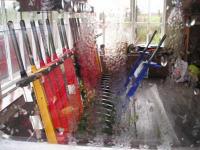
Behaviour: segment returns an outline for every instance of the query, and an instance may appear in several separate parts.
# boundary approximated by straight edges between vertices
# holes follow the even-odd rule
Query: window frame
[[[1,22],[0,23],[0,32],[2,32],[2,36],[4,37],[5,47],[6,59],[8,70],[8,77],[2,80],[0,80],[1,91],[3,95],[10,91],[11,91],[16,88],[16,82],[21,78],[19,72],[13,74],[12,65],[11,55],[9,43],[9,39],[7,23],[8,19],[6,8],[5,6],[6,0],[1,0],[0,5]],[[28,17],[27,20],[25,18],[28,16],[22,13],[25,13],[20,11],[17,17],[17,23],[15,20],[14,25],[15,29],[18,34],[19,38],[18,39],[20,50],[22,56],[22,60],[24,64],[24,66],[27,70],[27,74],[31,72],[30,63],[28,66],[26,63],[25,48],[23,43],[23,39],[18,19],[24,19],[25,19],[25,22],[27,22],[27,30],[30,30],[31,32],[31,38],[29,38],[32,48],[32,49],[36,49],[35,47],[35,43],[31,29],[31,27],[29,21],[30,21]],[[38,20],[38,18],[43,19],[43,20],[47,18],[48,17],[52,19],[52,20],[56,20],[56,18],[52,17],[55,12],[56,11],[50,12],[46,11],[42,11],[40,15],[42,16],[38,16],[37,12],[33,12],[33,19]],[[68,29],[67,31],[68,39],[69,46],[72,47],[72,43],[71,41],[72,39],[70,29],[69,31],[69,24],[68,20],[69,19],[65,20],[65,25]],[[39,66],[39,62],[37,58],[38,58],[35,50],[33,50],[33,55],[37,67]],[[65,12],[62,15],[63,18],[69,18],[69,14]],[[61,48],[61,44],[62,43],[58,42],[56,48]],[[42,39],[40,37],[39,39],[41,43],[42,43]],[[54,38],[56,34],[58,37],[57,33],[54,33]],[[41,49],[43,49],[43,45],[41,44]],[[38,25],[36,22],[36,26],[38,29]],[[17,0],[12,0],[13,2]],[[48,39],[47,42],[49,42]],[[55,37],[54,40],[56,39]]]
[[[139,24],[143,24],[147,25],[147,31],[149,28],[150,24],[155,23],[155,24],[159,24],[160,28],[161,26],[161,36],[165,34],[166,30],[166,0],[162,0],[165,2],[163,2],[163,6],[162,21],[160,23],[158,22],[152,22],[148,21],[151,19],[149,19],[150,13],[150,0],[148,0],[148,17],[147,22],[141,22],[137,21],[137,11],[136,13],[137,9],[136,8],[137,4],[137,0],[130,0],[131,2],[130,1],[131,9],[131,16],[132,26],[133,24],[132,29],[132,41],[135,41],[137,38],[136,32],[137,28],[138,23]],[[149,40],[149,34],[146,39],[146,42],[139,44],[137,45],[146,45],[146,44]],[[163,43],[163,47],[164,45],[166,43]]]
[[[8,20],[8,16],[7,11],[5,6],[6,0],[1,0],[0,6],[1,4],[0,12],[2,17],[1,18],[0,31],[2,34],[5,44],[5,48],[6,58],[8,73],[8,77],[4,79],[0,80],[1,91],[3,95],[4,94],[15,88],[16,88],[16,82],[21,78],[19,72],[20,71],[18,71],[14,73],[12,67],[11,53],[10,48],[9,37],[8,28],[6,24],[6,23]],[[23,43],[23,39],[22,34],[20,31],[21,30],[19,24],[19,22],[14,22],[15,30],[19,37],[18,40],[21,54],[23,63],[25,68],[30,68],[28,67],[31,66],[26,64],[25,51]],[[18,15],[17,13],[17,20],[19,19],[23,19],[23,13],[21,12],[20,11]],[[31,39],[32,48],[34,48],[35,45],[34,44],[33,37]],[[42,18],[44,18],[46,13],[48,12],[42,12]],[[27,29],[31,29],[30,24],[29,26],[28,24]],[[27,71],[29,74],[31,70],[29,69]],[[36,55],[34,51],[33,56],[34,54],[36,59]],[[17,0],[12,0],[13,2]],[[34,36],[32,34],[30,35]]]

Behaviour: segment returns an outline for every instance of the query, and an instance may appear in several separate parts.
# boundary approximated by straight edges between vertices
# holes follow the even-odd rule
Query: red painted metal
[[[74,116],[74,111],[75,113],[76,107],[75,109],[71,103],[70,102],[67,93],[66,85],[64,79],[63,73],[60,67],[62,66],[58,65],[52,70],[55,74],[57,83],[59,86],[58,88],[60,92],[60,96],[62,99],[62,105],[65,107],[62,109],[62,113],[60,115],[62,119],[66,119],[67,117],[68,124],[68,128],[69,128],[68,132],[74,132],[72,131],[76,130],[77,123],[76,120],[76,116]],[[58,58],[57,54],[55,50],[55,47],[52,32],[49,20],[47,19],[46,18],[46,22],[48,34],[52,50],[53,53],[52,54],[53,58],[52,63],[58,63],[62,62],[62,60]]]
[[[42,56],[40,46],[34,21],[32,21],[31,24],[34,35],[35,34],[34,38],[36,43],[37,51],[40,61],[40,66],[41,70],[43,68],[49,67],[52,69],[44,76],[43,81],[43,83],[46,95],[47,95],[49,104],[49,109],[52,116],[52,120],[55,127],[55,128],[60,129],[61,127],[64,131],[64,133],[68,133],[70,131],[69,127],[69,123],[67,115],[64,114],[63,111],[66,107],[70,107],[69,106],[66,101],[64,104],[62,93],[63,93],[60,89],[60,85],[58,81],[60,78],[59,73],[56,71],[58,67],[58,66],[54,64],[57,62],[50,62],[50,61],[49,57],[46,57],[47,61],[48,64],[45,64],[42,58]],[[59,143],[63,143],[65,141],[59,141]]]
[[[68,43],[65,27],[63,18],[62,20],[61,18],[60,22],[61,23],[57,25],[60,26],[60,37],[62,38],[61,40],[63,47],[63,54],[64,62],[65,74],[68,85],[68,88],[71,89],[68,94],[69,98],[73,103],[73,106],[78,109],[75,110],[76,114],[78,120],[79,120],[83,112],[83,104],[82,102],[80,90],[78,80],[75,69],[74,64],[74,60],[71,58],[72,52],[69,48]]]

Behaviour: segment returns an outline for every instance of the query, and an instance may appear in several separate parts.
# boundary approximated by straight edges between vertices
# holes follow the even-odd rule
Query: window
[[[110,0],[106,1],[106,6],[103,2],[96,0],[91,0],[89,1],[95,8],[96,14],[98,22],[97,27],[97,33],[103,33],[103,36],[100,36],[97,40],[97,45],[105,44],[107,49],[111,49],[115,49],[116,43],[119,41],[125,41],[129,43],[136,43],[137,45],[141,45],[146,44],[149,39],[154,31],[155,30],[159,31],[151,44],[153,45],[157,44],[162,35],[165,33],[165,11],[164,7],[167,0],[123,0],[125,1],[119,0]]]
[[[45,56],[42,42],[38,26],[38,19],[46,19],[47,17],[47,12],[19,12],[18,9],[18,4],[17,0],[2,0],[0,4],[0,14],[1,12],[0,19],[0,80],[3,92],[4,91],[5,91],[12,85],[14,85],[16,80],[20,78],[19,68],[17,60],[10,36],[8,30],[7,25],[7,21],[11,20],[12,21],[13,21],[16,34],[21,54],[22,59],[27,72],[30,72],[30,64],[27,51],[23,40],[21,31],[20,26],[20,20],[22,19],[25,21],[29,39],[31,48],[33,52],[33,57],[35,61],[37,68],[39,65],[39,61],[36,53],[35,42],[33,37],[31,28],[30,24],[30,20],[34,19],[35,21],[38,32],[40,44],[42,51],[44,60],[45,60]],[[60,39],[57,30],[57,26],[54,26],[53,31],[54,29],[54,39],[55,45],[58,53],[59,55],[62,51],[60,42],[56,42],[56,39]],[[54,20],[54,25],[56,25],[57,18],[59,14],[56,12],[49,12],[52,16],[52,20]],[[48,36],[47,38],[47,43],[48,41]],[[46,34],[47,36],[47,32],[45,32]],[[61,17],[65,18],[64,16]]]
[[[104,44],[106,48],[105,51],[106,54],[116,54],[117,48],[117,43],[123,42],[127,42],[131,41],[132,37],[132,24],[130,15],[131,9],[131,0],[108,0],[105,2],[98,0],[89,0],[89,3],[93,6],[94,6],[97,17],[96,28],[95,34],[99,34],[102,33],[102,36],[99,36],[96,40],[99,50],[101,44]]]
[[[164,22],[164,8],[165,0],[135,0],[135,7],[134,12],[136,13],[132,13],[136,16],[134,16],[135,28],[135,39],[137,40],[137,44],[144,44],[147,42],[154,31],[155,30],[159,31],[158,32],[155,37],[152,43],[152,44],[156,44],[157,43],[164,32],[165,25]]]
[[[20,14],[21,13],[17,12],[16,5],[17,4],[16,0],[11,0],[7,1],[1,1],[1,16],[0,33],[1,31],[0,40],[0,80],[2,84],[2,88],[4,91],[4,85],[5,87],[8,85],[15,79],[19,78],[19,69],[16,57],[12,44],[11,40],[8,33],[7,26],[7,21],[11,20],[15,23],[18,23],[20,18]],[[19,37],[18,31],[17,32],[17,37]],[[19,38],[17,39],[20,40]]]

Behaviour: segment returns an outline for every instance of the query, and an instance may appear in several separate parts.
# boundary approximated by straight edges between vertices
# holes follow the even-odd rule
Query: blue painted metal
[[[150,55],[149,54],[147,51],[149,46],[157,32],[156,30],[155,30],[151,38],[148,43],[144,49],[140,54],[135,63],[132,65],[131,70],[126,81],[124,87],[125,85],[125,89],[126,89],[130,82],[130,81],[134,74],[137,68],[143,60],[146,55]]]
[[[146,75],[147,71],[148,71],[149,67],[159,68],[162,66],[154,62],[152,62],[152,60],[155,55],[158,51],[160,47],[164,41],[166,37],[166,34],[165,34],[160,41],[156,49],[152,54],[150,58],[146,61],[142,61],[141,59],[139,66],[138,64],[139,67],[142,62],[142,64],[141,69],[138,74],[135,78],[134,82],[133,83],[128,91],[126,95],[126,99],[124,105],[123,103],[123,107],[129,106],[128,105],[128,104],[130,100],[130,99],[135,93],[142,80],[143,80]],[[137,68],[136,68],[134,72],[135,72]],[[134,73],[133,74],[134,76]]]

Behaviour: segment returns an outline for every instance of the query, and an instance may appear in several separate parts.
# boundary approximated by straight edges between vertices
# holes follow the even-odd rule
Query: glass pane
[[[103,19],[100,15],[102,15],[103,12],[106,17],[106,21],[120,21],[125,19],[128,20],[130,19],[130,0],[106,0],[106,2],[103,2],[99,0],[88,0],[88,3],[95,7],[95,11],[100,20]]]
[[[147,36],[148,32],[147,30],[147,26],[144,22],[144,24],[139,24],[138,22],[136,30],[136,36],[137,44],[142,44],[146,43]]]
[[[150,0],[150,18],[149,18],[150,20],[148,21],[153,22],[160,22],[158,23],[162,22],[162,18],[163,10],[164,0]]]
[[[93,6],[94,6],[96,12],[97,21],[95,25],[95,34],[102,34],[102,36],[99,36],[96,40],[97,46],[101,52],[100,45],[104,44],[105,46],[105,50],[106,54],[111,55],[114,53],[116,54],[120,52],[119,51],[116,47],[118,42],[130,42],[132,37],[130,33],[131,33],[130,12],[130,0],[107,0],[106,3],[103,2],[99,0],[88,0],[88,4],[89,3]],[[94,22],[95,20],[91,21]]]
[[[30,21],[33,15],[30,15],[33,13],[27,12],[22,12],[22,18],[26,23],[26,27],[29,26],[30,26]]]
[[[26,22],[26,26],[29,27],[30,27],[30,21],[34,19],[36,22],[36,27],[37,25],[37,21],[38,19],[42,19],[42,16],[44,12],[40,13],[42,12],[22,12],[22,19]]]
[[[161,37],[161,25],[159,24],[150,24],[149,27],[149,31],[150,35],[149,33],[149,39],[150,37],[155,30],[157,30],[157,33],[154,38],[152,42],[152,44],[156,44],[157,45],[158,44]]]
[[[7,20],[11,20],[15,23],[19,23],[20,17],[20,13],[18,11],[19,7],[18,9],[18,4],[16,0],[8,0],[10,1],[5,1],[5,5],[6,13]]]
[[[11,38],[11,35],[8,35],[9,43],[9,47],[10,51],[11,61],[12,69],[13,73],[15,73],[19,71],[19,67],[16,55],[14,49]],[[18,33],[16,33],[17,39],[19,39],[19,37]]]
[[[36,65],[38,62],[37,54],[34,51],[36,50],[35,43],[35,41],[33,37],[32,36],[32,31],[30,23],[31,20],[34,20],[35,22],[35,23],[37,30],[39,41],[41,42],[40,45],[42,52],[42,54],[45,61],[45,56],[43,52],[44,51],[43,48],[43,44],[41,38],[40,31],[38,25],[38,21],[39,19],[43,19],[43,15],[45,19],[47,17],[43,14],[47,14],[44,12],[22,12],[22,19],[25,21],[27,30],[30,43],[31,47],[31,49],[33,52],[33,56],[35,59],[34,58]],[[24,53],[25,55],[25,60],[26,66],[27,68],[30,64],[28,56],[26,49]],[[25,45],[23,45],[24,50],[25,49]],[[36,55],[36,56],[34,55],[35,53]]]
[[[105,33],[105,43],[106,47],[109,47],[109,49],[105,49],[107,55],[108,54],[115,54],[120,53],[119,49],[117,49],[118,45],[117,43],[124,42],[129,42],[131,38],[131,34],[130,34],[132,31],[132,24],[130,23],[118,23],[120,24],[114,23],[109,23],[106,27],[106,29],[104,33]]]
[[[136,0],[136,21],[139,22],[147,22],[148,20],[148,0]]]
[[[8,70],[7,61],[5,47],[4,39],[3,35],[0,35],[0,80],[2,80],[8,78]]]

